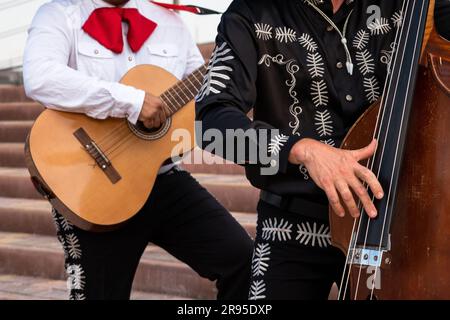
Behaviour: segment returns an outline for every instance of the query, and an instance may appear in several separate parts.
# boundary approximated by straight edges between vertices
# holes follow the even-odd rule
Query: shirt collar
[[[110,7],[115,7],[115,6],[102,0],[91,0],[94,4],[95,8]],[[123,8],[127,8],[136,7],[132,4],[134,4],[134,1],[133,0],[129,0],[123,7]]]

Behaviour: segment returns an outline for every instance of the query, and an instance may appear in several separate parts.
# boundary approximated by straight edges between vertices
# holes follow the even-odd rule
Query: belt
[[[285,211],[302,215],[317,219],[317,218],[328,219],[328,205],[323,204],[310,201],[302,198],[286,196],[282,196],[263,190],[262,190],[260,194],[260,200]]]

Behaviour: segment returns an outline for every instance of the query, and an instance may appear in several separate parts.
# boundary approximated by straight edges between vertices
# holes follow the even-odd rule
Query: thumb
[[[371,143],[367,146],[361,149],[352,151],[352,153],[356,160],[358,161],[367,159],[374,155],[375,152],[377,148],[377,140],[375,139],[373,139]]]

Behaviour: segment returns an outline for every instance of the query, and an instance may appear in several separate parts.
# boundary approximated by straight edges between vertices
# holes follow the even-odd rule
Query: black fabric
[[[381,97],[388,64],[392,56],[395,36],[401,21],[402,0],[368,0],[346,1],[337,13],[333,15],[331,1],[299,0],[274,1],[268,0],[235,0],[223,16],[218,29],[217,46],[209,67],[210,72],[206,75],[204,85],[197,98],[196,111],[204,132],[209,129],[218,129],[225,134],[226,129],[270,129],[279,129],[280,134],[271,132],[270,136],[279,139],[258,143],[258,150],[267,150],[279,157],[278,162],[279,172],[275,175],[263,175],[258,165],[246,165],[247,176],[254,186],[282,196],[294,195],[323,204],[327,203],[326,195],[311,180],[305,167],[288,164],[289,153],[293,144],[303,138],[310,138],[338,147],[355,120],[374,102]],[[312,7],[314,3],[330,17],[342,32],[349,16],[346,37],[354,66],[353,75],[349,74],[346,68],[346,54],[338,32]],[[253,108],[253,121],[245,115]],[[221,156],[227,156],[225,149],[216,151]],[[208,141],[201,141],[204,148],[208,147]],[[273,151],[274,142],[281,149]],[[236,161],[235,157],[228,160]]]
[[[342,274],[345,263],[345,255],[339,250],[331,246],[330,241],[329,227],[327,223],[321,220],[308,218],[303,215],[286,211],[271,205],[261,200],[258,205],[258,225],[253,258],[251,286],[249,294],[249,299],[262,300],[327,300],[333,283],[340,284]]]
[[[217,282],[218,299],[247,299],[250,265],[253,243],[250,237],[235,219],[187,172],[173,172],[158,176],[152,193],[143,209],[122,228],[116,231],[105,233],[92,233],[81,230],[73,226],[59,214],[55,213],[59,239],[63,245],[66,257],[66,268],[71,299],[129,299],[132,284],[137,266],[142,255],[149,242],[156,244],[190,266],[201,276]]]

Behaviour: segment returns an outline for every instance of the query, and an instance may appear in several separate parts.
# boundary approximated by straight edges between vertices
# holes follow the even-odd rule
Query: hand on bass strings
[[[375,218],[377,215],[377,211],[364,184],[365,181],[377,199],[381,199],[384,195],[383,190],[377,178],[373,172],[359,163],[359,161],[367,159],[374,155],[377,147],[377,141],[373,140],[369,145],[364,148],[357,150],[346,150],[335,148],[315,140],[306,138],[296,143],[290,151],[289,160],[292,163],[298,165],[303,164],[308,170],[311,177],[318,186],[325,191],[331,206],[336,214],[342,217],[345,215],[344,205],[352,216],[356,218],[361,214],[351,191],[351,189],[361,202],[370,218]]]

